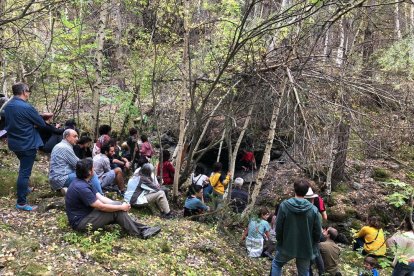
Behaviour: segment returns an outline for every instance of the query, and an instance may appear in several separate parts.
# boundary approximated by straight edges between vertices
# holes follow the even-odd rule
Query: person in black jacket
[[[53,115],[53,113],[44,113],[41,115],[45,122],[45,126],[39,126],[38,131],[44,145],[41,149],[43,152],[47,153],[51,153],[52,150],[54,146],[62,140],[62,135],[65,129],[59,128],[60,126],[58,123],[55,127],[52,123]]]
[[[86,136],[82,136],[77,142],[77,144],[73,146],[73,149],[76,156],[80,159],[89,158],[87,157],[92,157],[92,152],[90,148],[92,140],[90,137]]]

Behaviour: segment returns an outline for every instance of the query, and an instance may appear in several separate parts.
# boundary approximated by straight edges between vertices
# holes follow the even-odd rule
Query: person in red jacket
[[[163,159],[162,166],[162,181],[163,185],[172,185],[174,180],[175,169],[171,162],[170,161],[170,152],[167,150],[163,150],[162,155],[162,161]],[[161,171],[160,164],[158,164],[157,169],[157,175],[159,176],[161,175]]]

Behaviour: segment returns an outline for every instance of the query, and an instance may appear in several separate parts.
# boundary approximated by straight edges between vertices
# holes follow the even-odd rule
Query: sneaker
[[[147,239],[158,234],[161,230],[161,228],[159,227],[151,227],[143,231],[141,235],[142,235],[142,239]]]
[[[33,205],[23,204],[25,205],[16,204],[16,209],[26,211],[34,211],[39,207],[35,205]]]

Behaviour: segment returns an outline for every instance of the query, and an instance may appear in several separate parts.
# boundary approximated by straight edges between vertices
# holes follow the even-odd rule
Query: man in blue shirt
[[[8,136],[8,146],[10,150],[14,152],[20,161],[19,174],[17,180],[17,201],[16,208],[21,210],[32,211],[36,209],[36,206],[30,206],[27,202],[26,197],[29,191],[29,181],[38,148],[44,145],[36,128],[45,126],[45,122],[33,106],[27,103],[30,95],[30,91],[28,85],[24,83],[15,83],[12,87],[14,97],[9,101],[4,109],[6,122],[5,126]]]
[[[120,225],[128,234],[146,239],[157,234],[162,230],[158,227],[149,227],[133,220],[127,213],[132,206],[128,203],[123,203],[109,199],[98,192],[88,183],[94,174],[93,169],[93,161],[90,157],[77,162],[76,167],[76,177],[69,187],[65,196],[66,211],[70,225],[75,230],[80,231],[95,230],[101,228],[106,225],[115,223]]]

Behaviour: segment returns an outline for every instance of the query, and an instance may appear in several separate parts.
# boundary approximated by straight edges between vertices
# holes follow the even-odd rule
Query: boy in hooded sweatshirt
[[[316,245],[320,239],[322,230],[317,208],[304,198],[309,188],[309,181],[302,179],[295,181],[294,185],[295,197],[282,202],[279,208],[276,223],[276,233],[277,245],[276,254],[272,263],[271,276],[277,276],[282,275],[282,268],[288,261],[294,258],[296,259],[296,265],[299,276],[308,276],[310,261],[315,258],[318,253],[318,248]]]

